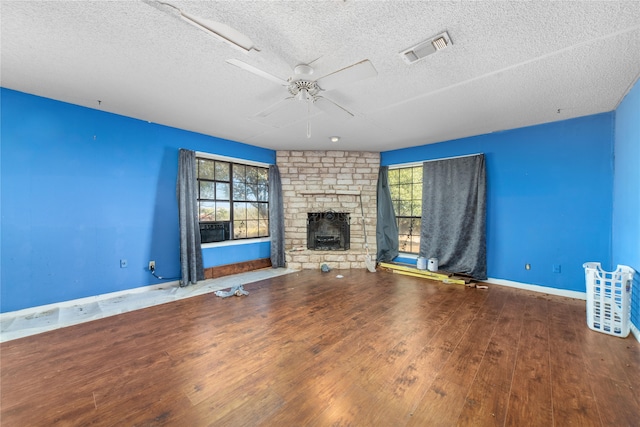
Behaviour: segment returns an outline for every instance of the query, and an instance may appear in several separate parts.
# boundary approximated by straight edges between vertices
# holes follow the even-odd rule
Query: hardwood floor
[[[353,270],[327,273],[305,271],[245,285],[250,296],[221,299],[211,293],[0,344],[1,426],[105,425],[116,426],[456,426],[640,426],[640,344],[632,337],[622,339],[591,331],[585,325],[585,302],[491,285],[486,291],[378,271]]]

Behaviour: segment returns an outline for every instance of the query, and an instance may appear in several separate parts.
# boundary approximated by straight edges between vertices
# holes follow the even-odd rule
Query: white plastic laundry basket
[[[619,264],[614,272],[603,271],[599,262],[590,262],[584,264],[586,278],[587,298],[587,322],[590,329],[620,337],[627,337],[630,331],[630,307],[633,277],[635,269]]]

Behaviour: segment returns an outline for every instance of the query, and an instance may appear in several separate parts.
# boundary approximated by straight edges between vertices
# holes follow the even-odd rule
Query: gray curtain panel
[[[271,250],[270,257],[273,268],[285,267],[286,263],[285,254],[284,215],[284,211],[281,180],[279,170],[277,165],[270,165],[269,170],[269,232],[271,240]]]
[[[486,264],[486,180],[484,154],[463,157],[425,162],[423,166],[423,198],[421,236],[419,255],[428,258],[437,258],[440,270],[466,274],[478,280],[487,279]]]
[[[204,279],[204,272],[201,245],[197,197],[198,197],[198,184],[196,176],[196,158],[194,150],[179,149],[179,156],[177,191],[179,216],[181,276],[180,286],[183,287]]]
[[[399,240],[397,224],[388,183],[388,166],[381,166],[379,170],[377,186],[377,215],[376,230],[377,262],[389,262],[398,256],[399,246]]]

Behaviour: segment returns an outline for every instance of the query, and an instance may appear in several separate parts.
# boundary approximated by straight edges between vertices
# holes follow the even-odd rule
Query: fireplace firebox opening
[[[308,213],[307,224],[307,248],[311,250],[326,251],[342,251],[350,249],[350,213],[327,211],[325,212],[316,212]]]

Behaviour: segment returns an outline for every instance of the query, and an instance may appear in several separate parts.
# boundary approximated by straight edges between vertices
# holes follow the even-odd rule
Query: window
[[[199,219],[201,223],[225,223],[229,225],[231,239],[242,239],[264,237],[269,237],[268,174],[268,168],[205,158],[197,158],[197,176],[199,187],[198,203],[199,207]]]
[[[390,169],[388,173],[390,191],[398,226],[399,240],[399,252],[413,253],[417,254],[419,252],[422,206],[422,178],[423,170],[422,166],[404,168]]]

